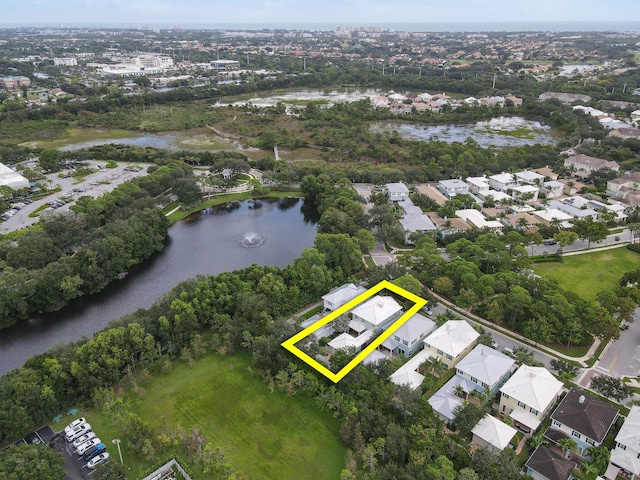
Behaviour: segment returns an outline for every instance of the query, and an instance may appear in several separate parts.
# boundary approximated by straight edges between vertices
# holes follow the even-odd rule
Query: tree
[[[598,242],[606,238],[609,232],[609,231],[605,223],[594,221],[592,217],[588,217],[585,219],[578,219],[573,221],[573,229],[580,239],[588,241],[588,250],[590,247],[591,242]]]
[[[455,478],[457,479],[455,480],[479,480],[480,478],[476,472],[471,468],[469,467],[465,467],[460,470]]]
[[[46,148],[41,151],[39,158],[39,162],[42,169],[46,171],[55,172],[59,171],[61,167],[61,156],[59,151],[53,148]]]
[[[358,241],[359,246],[362,253],[368,253],[374,248],[376,243],[374,237],[368,230],[364,229],[359,229],[357,232],[356,237]]]
[[[630,396],[633,392],[632,388],[626,385],[623,380],[601,375],[597,375],[591,378],[590,387],[595,391],[608,398],[614,399],[615,401],[619,402]]]
[[[56,452],[46,444],[35,445],[31,444],[22,444],[11,447],[4,451],[0,452],[0,477],[4,480],[23,480],[27,479],[50,480],[58,480],[65,477],[65,472],[63,466],[65,461],[62,455]]]
[[[453,424],[459,429],[461,435],[468,436],[475,425],[488,413],[488,409],[482,405],[468,402],[463,402],[463,404],[455,408],[453,412],[454,416]]]
[[[574,243],[578,238],[577,233],[572,231],[567,230],[563,230],[555,234],[553,238],[561,247],[565,247]]]
[[[560,447],[564,452],[565,450],[565,456],[568,457],[571,451],[575,448],[577,444],[576,443],[573,439],[569,438],[562,438],[556,442],[559,448]]]

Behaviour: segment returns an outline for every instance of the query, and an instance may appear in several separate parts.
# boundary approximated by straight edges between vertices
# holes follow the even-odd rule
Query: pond
[[[100,293],[78,299],[60,311],[40,316],[2,330],[0,337],[0,375],[22,365],[29,357],[44,352],[59,343],[77,340],[85,336],[89,337],[106,326],[111,321],[140,308],[147,308],[176,285],[199,274],[212,275],[244,268],[254,263],[284,267],[292,262],[306,248],[313,246],[316,232],[315,220],[309,216],[300,198],[272,200],[267,199],[257,202],[245,201],[205,210],[173,225],[164,250],[142,264],[134,267],[124,279],[113,283]]]
[[[477,142],[480,146],[485,148],[491,146],[502,147],[532,145],[537,144],[555,144],[556,141],[551,132],[551,128],[539,122],[529,120],[519,117],[499,117],[486,121],[478,122],[474,124],[454,125],[430,125],[391,121],[377,122],[372,125],[371,131],[389,133],[396,130],[403,139],[427,141],[435,139],[449,143],[457,142],[464,143],[469,137]]]

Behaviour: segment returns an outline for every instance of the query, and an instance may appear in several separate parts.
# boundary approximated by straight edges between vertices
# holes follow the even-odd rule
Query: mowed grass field
[[[573,292],[588,300],[594,300],[598,292],[604,289],[613,289],[618,286],[621,278],[624,273],[640,267],[640,254],[623,247],[604,251],[563,257],[563,263],[548,263],[534,264],[533,268],[536,274],[543,276],[548,276],[556,278],[563,289]]]
[[[211,353],[190,367],[182,362],[165,374],[156,374],[144,387],[146,394],[141,397],[128,390],[124,397],[131,402],[131,411],[154,428],[155,434],[181,427],[188,432],[193,428],[199,428],[207,440],[223,450],[226,460],[247,479],[337,479],[344,466],[346,450],[339,438],[339,422],[329,413],[321,411],[310,398],[299,396],[289,397],[277,390],[272,393],[262,379],[250,372],[250,359],[245,355],[221,356]],[[110,441],[120,435],[106,416],[96,411],[82,412],[115,456],[117,452]],[[130,467],[131,478],[136,478],[138,471],[151,465],[128,451],[123,439],[124,465]],[[196,464],[189,468],[197,474],[201,470]],[[187,458],[180,448],[178,452],[181,458]],[[165,458],[159,451],[159,458]]]

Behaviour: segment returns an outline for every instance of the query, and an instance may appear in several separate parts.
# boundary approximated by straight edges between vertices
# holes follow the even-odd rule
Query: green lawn
[[[311,399],[300,396],[289,397],[277,390],[272,393],[262,379],[250,372],[250,359],[245,355],[221,356],[211,353],[194,364],[193,369],[183,362],[164,374],[156,374],[144,388],[146,393],[140,399],[130,391],[125,395],[131,402],[132,410],[159,433],[165,429],[174,430],[180,426],[188,432],[195,427],[199,427],[207,440],[222,449],[227,460],[247,479],[283,479],[287,478],[306,479],[334,479],[339,477],[344,464],[346,449],[339,440],[339,422],[329,414],[320,410]],[[103,414],[92,411],[83,413],[107,444],[118,434]],[[131,466],[131,478],[135,478],[140,468],[150,466],[137,459],[124,447],[125,466]],[[199,473],[199,468],[194,464],[192,470]],[[181,458],[186,458],[185,453],[179,452]]]
[[[575,293],[589,300],[594,300],[598,292],[604,289],[613,289],[618,285],[623,274],[640,266],[640,254],[631,251],[624,247],[604,251],[563,257],[563,263],[551,263],[533,264],[534,273],[544,276],[550,276],[556,278],[562,288]]]

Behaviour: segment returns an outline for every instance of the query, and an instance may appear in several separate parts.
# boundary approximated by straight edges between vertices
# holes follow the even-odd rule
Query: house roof
[[[470,353],[457,364],[456,368],[464,373],[477,379],[490,386],[495,385],[513,366],[515,362],[512,358],[485,345],[477,345]]]
[[[637,453],[640,453],[640,407],[636,406],[633,406],[630,411],[618,434],[615,439],[616,443],[621,443]]]
[[[407,385],[414,390],[418,388],[422,383],[425,377],[419,373],[406,367],[402,367],[399,369],[390,376],[390,380],[394,383],[398,385]]]
[[[502,174],[498,174],[490,176],[489,179],[490,179],[495,181],[506,185],[510,184],[515,183],[514,177],[512,174],[508,173],[500,173]]]
[[[522,171],[516,173],[516,176],[523,181],[532,182],[537,181],[535,180],[543,181],[545,177],[542,175],[534,171]]]
[[[364,364],[369,364],[377,362],[381,360],[387,360],[388,358],[386,355],[379,350],[376,349],[371,352],[363,361]]]
[[[395,331],[394,334],[402,339],[407,340],[411,345],[411,341],[420,337],[432,331],[435,326],[435,322],[418,313],[416,313]]]
[[[575,389],[571,389],[564,398],[552,414],[551,418],[575,430],[600,443],[605,439],[607,433],[618,416],[619,410],[606,402],[596,398],[586,393],[581,392]]]
[[[383,323],[392,316],[402,310],[402,308],[392,297],[376,295],[376,296],[351,310],[351,313],[375,326],[379,325]]]
[[[433,231],[437,229],[433,222],[427,216],[422,213],[417,214],[407,214],[403,216],[400,220],[402,227],[406,230],[411,232],[422,231]]]
[[[544,367],[534,367],[522,365],[504,385],[500,389],[501,392],[510,396],[541,412],[546,410],[557,397],[564,385],[558,380]]]
[[[463,181],[464,180],[458,179],[448,179],[446,180],[441,180],[439,181],[439,185],[443,187],[445,190],[456,189],[461,188],[468,189],[468,184]]]
[[[404,183],[389,183],[385,185],[389,193],[405,194],[409,194],[409,190]]]
[[[442,206],[447,202],[447,197],[442,194],[439,190],[433,186],[429,185],[418,185],[414,188],[420,193],[426,196],[437,203],[438,205]]]
[[[459,375],[455,375],[451,379],[442,386],[428,401],[432,408],[447,420],[452,421],[454,417],[454,413],[455,408],[463,403],[463,399],[456,395],[455,391],[457,386],[460,385],[465,392],[469,393],[475,390],[474,386],[476,385]]]
[[[579,166],[583,166],[588,167],[592,169],[602,169],[607,168],[612,169],[617,171],[620,165],[615,162],[606,160],[601,158],[593,157],[581,154],[566,158],[564,162],[565,165],[571,164]]]
[[[517,432],[517,430],[494,417],[488,414],[487,413],[476,425],[472,430],[473,434],[500,450],[505,449],[513,437]]]
[[[480,334],[464,320],[449,320],[443,325],[425,339],[424,342],[445,353],[451,355],[455,358],[472,344],[480,335]]]
[[[341,286],[322,296],[322,299],[329,302],[337,308],[343,305],[354,298],[366,291],[365,287],[358,287],[352,283],[348,283]]]
[[[559,452],[555,449],[543,446],[539,446],[527,461],[525,465],[532,470],[550,480],[567,480],[578,464],[566,458]]]
[[[328,345],[335,350],[344,349],[350,347],[360,348],[369,340],[373,333],[371,330],[369,330],[356,337],[354,337],[347,333],[343,333],[338,336],[329,342]]]

